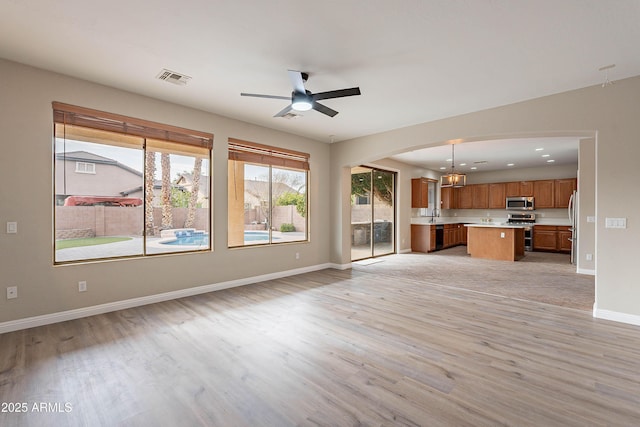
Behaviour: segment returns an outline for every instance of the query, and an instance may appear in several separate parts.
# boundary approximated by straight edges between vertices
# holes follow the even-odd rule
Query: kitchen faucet
[[[439,217],[439,212],[437,208],[433,208],[432,210],[431,219],[431,223],[435,223],[435,217]]]

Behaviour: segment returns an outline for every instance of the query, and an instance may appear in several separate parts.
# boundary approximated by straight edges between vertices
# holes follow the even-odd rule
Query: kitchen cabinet
[[[567,208],[570,197],[577,188],[577,178],[572,178],[570,179],[559,179],[555,180],[555,208]]]
[[[432,252],[436,250],[436,226],[433,224],[411,224],[411,250],[414,252]],[[453,247],[462,244],[466,244],[466,227],[462,224],[454,223],[456,224],[443,224],[443,249]]]
[[[570,231],[570,227],[558,226],[557,229],[558,245],[557,250],[561,252],[565,252],[570,253],[572,248],[572,232]]]
[[[472,209],[487,209],[489,205],[489,184],[476,184],[471,186],[472,188]]]
[[[441,188],[441,209],[454,209],[458,208],[457,198],[458,190],[457,188],[449,187]]]
[[[435,227],[431,227],[430,225],[411,224],[411,250],[414,252],[422,252],[426,253],[435,250]]]
[[[462,224],[456,224],[457,227],[456,232],[456,245],[466,245],[467,240],[466,237],[467,227],[466,227]]]
[[[473,209],[473,189],[474,185],[468,185],[457,189],[458,197],[458,209]]]
[[[488,191],[488,209],[505,209],[506,191],[506,183],[490,183]]]
[[[534,251],[536,250],[547,251],[557,251],[558,245],[558,235],[556,226],[538,225],[533,226],[533,247]]]
[[[444,224],[444,239],[443,248],[447,248],[455,246],[462,244],[462,236],[461,232],[464,227],[462,224]]]
[[[555,208],[555,193],[554,195],[555,181],[553,180],[537,180],[539,181],[534,181],[533,192],[535,208],[537,209],[550,208]]]
[[[443,248],[448,248],[453,246],[454,245],[453,240],[451,224],[445,224],[444,227]]]
[[[566,252],[570,254],[572,246],[570,227],[566,226],[535,225],[533,228],[533,249],[538,251]]]
[[[425,178],[417,178],[411,180],[411,186],[412,192],[411,194],[412,208],[428,208],[428,188],[429,180]]]
[[[509,182],[505,183],[505,197],[530,197],[534,195],[534,181],[517,181],[515,182]]]

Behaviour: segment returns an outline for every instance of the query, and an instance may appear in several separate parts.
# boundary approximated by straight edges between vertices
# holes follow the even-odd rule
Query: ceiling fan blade
[[[292,107],[293,106],[289,105],[275,115],[272,117],[282,117],[284,116],[291,111],[292,111]]]
[[[304,85],[304,81],[302,77],[302,73],[299,71],[292,70],[288,70],[289,77],[295,92],[303,93],[307,93]]]
[[[350,96],[361,95],[359,87],[338,90],[316,93],[311,95],[314,100],[319,100],[337,98]]]
[[[314,101],[313,104],[312,108],[317,111],[326,115],[333,117],[338,114],[338,111],[336,111],[319,103]]]
[[[244,93],[239,94],[242,96],[254,97],[261,98],[276,99],[291,100],[291,96],[284,97],[286,96],[282,96],[268,95],[260,94]]]

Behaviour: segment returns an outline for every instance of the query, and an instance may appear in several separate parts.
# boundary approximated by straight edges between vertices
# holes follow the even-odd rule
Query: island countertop
[[[482,223],[478,224],[464,224],[464,226],[469,227],[475,227],[496,228],[524,228],[529,227],[532,225],[520,224],[510,224],[490,223]]]

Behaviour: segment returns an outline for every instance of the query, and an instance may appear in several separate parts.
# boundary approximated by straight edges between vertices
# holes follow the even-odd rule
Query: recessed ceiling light
[[[441,167],[438,169],[442,170],[446,170],[448,168],[444,167]]]
[[[552,163],[556,161],[552,159],[550,159],[546,161],[549,163]]]
[[[543,148],[536,148],[535,151],[542,151],[545,149]]]
[[[460,166],[465,166],[468,164],[464,163],[460,163],[459,167]]]
[[[544,154],[540,157],[547,158],[545,157],[550,157],[550,154]]]
[[[450,162],[454,159],[451,158],[449,158],[444,161],[449,162]]]
[[[469,169],[473,170],[477,170],[477,168],[478,167],[474,166]]]
[[[510,167],[515,165],[513,164],[515,163],[510,163],[506,165]]]

